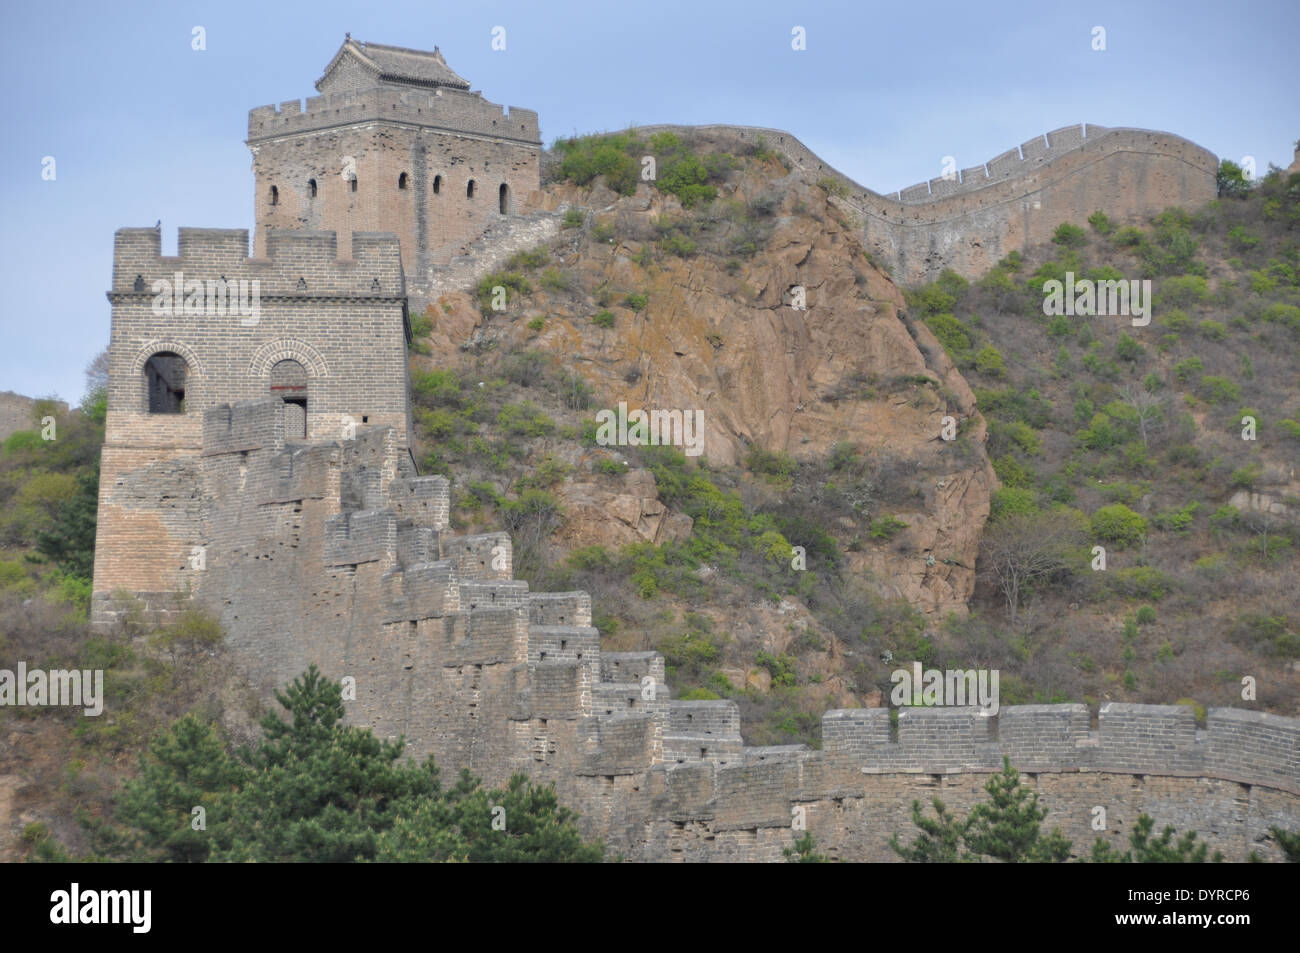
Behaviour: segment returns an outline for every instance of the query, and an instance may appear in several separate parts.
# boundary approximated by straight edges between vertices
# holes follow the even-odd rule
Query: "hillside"
[[[414,379],[425,465],[456,479],[455,517],[462,525],[526,527],[534,544],[519,565],[539,588],[589,588],[610,649],[660,649],[691,697],[738,697],[754,743],[815,739],[815,712],[878,698],[898,657],[948,667],[1000,668],[1004,702],[1118,701],[1240,703],[1241,676],[1253,675],[1266,710],[1295,712],[1296,611],[1289,588],[1295,531],[1296,192],[1279,173],[1246,196],[1119,229],[1099,209],[1090,229],[1062,228],[1054,244],[1010,256],[974,284],[951,274],[904,295],[865,253],[833,199],[841,186],[791,171],[760,143],[729,141],[716,130],[692,140],[606,136],[559,143],[547,192],[552,207],[570,207],[561,236],[482,279],[475,294],[446,294],[427,315]],[[710,426],[704,456],[594,445],[593,412],[618,405],[703,409]],[[1042,283],[1067,271],[1094,279],[1142,276],[1154,280],[1155,322],[1139,329],[1122,318],[1045,317]],[[999,587],[998,563],[1025,557],[1015,546],[1047,536],[1054,546],[1051,571],[1019,585],[1014,612]],[[661,156],[655,186],[637,181],[642,153]],[[939,420],[949,412],[964,422],[958,441],[939,440]],[[807,547],[808,572],[791,571],[788,545]],[[1093,545],[1107,546],[1106,571],[1091,571]],[[808,311],[790,308],[793,285],[807,289]],[[1258,439],[1242,441],[1240,417],[1252,413]],[[509,289],[505,310],[491,309],[492,288]],[[982,534],[989,497],[996,519]]]
[[[947,273],[931,285],[902,289],[872,260],[836,199],[842,185],[790,168],[760,143],[658,133],[652,144],[629,133],[560,142],[550,159],[544,204],[565,214],[559,235],[415,317],[411,376],[421,470],[452,478],[454,529],[511,531],[517,572],[539,590],[588,589],[605,650],[660,650],[676,698],[736,698],[748,744],[819,743],[826,709],[881,705],[899,662],[1001,670],[1001,703],[1129,701],[1241,706],[1242,676],[1256,680],[1255,709],[1297,715],[1300,606],[1295,590],[1300,441],[1300,251],[1300,176],[1279,174],[1200,209],[1171,209],[1153,221],[1119,227],[1100,208],[1088,228],[1062,227],[1054,243],[1009,256],[975,282]],[[131,624],[92,638],[86,626],[102,394],[59,416],[59,439],[41,440],[38,421],[6,438],[0,458],[0,656],[108,669],[112,719],[0,711],[2,860],[102,848],[94,834],[149,736],[187,710],[223,724],[230,745],[253,738],[259,709],[222,659],[219,627],[198,612],[163,630]],[[1153,322],[1136,328],[1124,317],[1045,316],[1042,283],[1069,273],[1092,279],[1150,277],[1155,293]],[[703,411],[703,453],[597,444],[595,412],[619,406]],[[639,181],[641,155],[659,156],[656,182]],[[941,438],[944,417],[954,418],[956,440]],[[1106,547],[1106,569],[1093,569],[1096,545]],[[1243,417],[1254,418],[1254,439],[1242,440]]]

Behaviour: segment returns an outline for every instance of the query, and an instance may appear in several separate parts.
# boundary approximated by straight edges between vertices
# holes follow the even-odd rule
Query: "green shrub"
[[[1208,297],[1209,291],[1206,279],[1198,275],[1186,275],[1166,279],[1160,286],[1160,299],[1162,304],[1184,307],[1201,303]]]
[[[583,224],[585,217],[583,212],[577,208],[572,207],[566,210],[562,225],[562,229],[567,229],[579,227]]]
[[[1266,307],[1262,314],[1263,319],[1268,322],[1281,323],[1293,332],[1300,334],[1300,306],[1290,304],[1282,302],[1276,302]]]
[[[1194,521],[1195,515],[1202,506],[1199,502],[1193,501],[1178,509],[1169,509],[1159,512],[1151,519],[1156,528],[1164,531],[1185,533],[1190,529]]]
[[[992,344],[986,344],[975,354],[975,363],[977,371],[988,376],[999,377],[1005,377],[1006,371],[1002,355]]]
[[[1145,566],[1139,566],[1117,570],[1109,575],[1111,587],[1118,595],[1157,602],[1175,588],[1175,582],[1170,576],[1153,567]]]
[[[481,311],[485,314],[491,314],[493,301],[497,293],[495,289],[502,288],[506,290],[505,303],[509,303],[512,293],[527,294],[531,292],[531,285],[522,274],[517,272],[497,271],[487,275],[476,285],[476,295]]]
[[[1212,340],[1221,341],[1226,338],[1228,330],[1227,326],[1214,320],[1207,319],[1200,322],[1198,326],[1199,333]]]
[[[1287,658],[1300,657],[1300,629],[1287,615],[1270,615],[1248,612],[1237,616],[1228,627],[1228,637],[1230,641],[1268,656]]]
[[[456,372],[452,370],[435,370],[428,372],[417,372],[413,374],[412,391],[417,401],[433,406],[460,407],[461,382]]]
[[[1089,224],[1102,236],[1110,235],[1114,231],[1115,225],[1103,211],[1097,209],[1088,219]]]
[[[1006,516],[1030,514],[1038,510],[1036,494],[1032,490],[1005,486],[998,489],[992,494],[990,512],[990,521],[995,521],[1000,518]]]
[[[551,433],[555,427],[555,422],[529,401],[519,404],[509,404],[502,408],[496,419],[497,425],[503,428],[507,434],[518,436],[539,437]]]
[[[794,686],[796,682],[796,659],[791,655],[785,653],[775,654],[760,650],[756,657],[756,665],[766,669],[771,676],[771,682],[773,686]]]
[[[1252,490],[1256,489],[1263,470],[1262,464],[1255,461],[1233,471],[1229,480],[1230,486],[1234,489],[1241,489]]]
[[[549,250],[542,246],[531,250],[518,252],[506,261],[506,268],[511,271],[524,270],[535,270],[548,262],[550,258]]]
[[[639,138],[626,134],[589,135],[588,136],[558,141],[556,146],[564,154],[560,167],[560,176],[581,186],[589,185],[597,176],[604,175],[608,188],[625,195],[634,194],[640,173],[639,156],[644,147]]]
[[[1138,610],[1136,617],[1136,621],[1138,625],[1147,625],[1155,623],[1157,618],[1155,610],[1151,605],[1143,605]]]
[[[870,535],[875,539],[890,541],[909,525],[893,516],[889,515],[873,520],[870,527]]]
[[[534,332],[539,332],[545,327],[545,321],[544,317],[539,315],[528,322],[527,327]]]
[[[1204,362],[1198,357],[1194,356],[1177,363],[1174,367],[1174,372],[1176,380],[1181,383],[1186,383],[1194,376],[1199,376],[1204,369]]]
[[[1144,350],[1138,342],[1126,332],[1121,332],[1115,348],[1115,353],[1118,358],[1127,362],[1134,362],[1144,355]]]
[[[1147,532],[1147,520],[1123,504],[1113,504],[1099,508],[1093,515],[1090,522],[1091,531],[1097,537],[1122,547],[1137,544]]]
[[[615,316],[610,310],[603,310],[592,317],[592,322],[599,327],[607,329],[614,327],[615,323]]]
[[[1087,236],[1085,230],[1070,223],[1061,223],[1054,232],[1052,239],[1053,243],[1067,247],[1081,247],[1087,243]]]
[[[925,323],[954,362],[964,363],[971,349],[971,340],[963,323],[952,314],[932,314],[925,319]]]
[[[749,449],[745,459],[746,468],[754,473],[783,480],[787,479],[798,472],[798,464],[791,455],[782,451],[769,451],[755,445]]]
[[[648,303],[648,296],[643,293],[627,293],[623,299],[623,304],[635,312],[639,312],[644,310]]]
[[[659,242],[660,247],[671,254],[684,258],[692,256],[696,253],[697,243],[679,233],[675,233]]]
[[[1206,375],[1201,378],[1197,392],[1208,402],[1215,405],[1239,400],[1241,395],[1240,387],[1233,381],[1225,377],[1212,375]]]

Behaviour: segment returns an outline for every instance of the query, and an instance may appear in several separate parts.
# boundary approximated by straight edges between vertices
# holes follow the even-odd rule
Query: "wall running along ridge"
[[[533,593],[513,575],[508,534],[453,535],[447,479],[418,475],[408,449],[407,307],[478,273],[483,257],[552,235],[558,213],[534,214],[540,149],[535,112],[494,106],[461,89],[366,88],[370,79],[348,65],[331,74],[321,97],[252,110],[248,129],[257,186],[257,248],[251,259],[244,231],[181,229],[179,257],[163,258],[157,229],[122,229],[115,238],[107,432],[102,461],[92,623],[109,627],[138,605],[155,622],[197,604],[220,617],[235,661],[265,698],[314,662],[330,677],[356,679],[347,719],[386,737],[406,736],[410,755],[434,754],[446,771],[467,767],[495,785],[517,770],[556,784],[562,802],[580,812],[582,832],[631,860],[775,860],[801,833],[791,822],[801,815],[822,852],[848,860],[891,860],[890,835],[911,836],[910,801],[938,795],[959,812],[983,798],[983,784],[1007,754],[1081,852],[1093,842],[1093,807],[1107,808],[1107,838],[1121,847],[1139,812],[1197,833],[1232,860],[1281,858],[1267,827],[1300,827],[1300,721],[1252,711],[1213,708],[1201,730],[1186,707],[1106,704],[1094,730],[1084,705],[1006,706],[995,719],[968,709],[904,709],[893,733],[886,709],[831,711],[823,717],[823,749],[744,746],[735,702],[673,700],[659,653],[602,653],[587,593]],[[1213,197],[1215,158],[1179,137],[1136,130],[1060,129],[960,176],[882,197],[833,170],[787,133],[743,127],[694,127],[752,141],[759,135],[807,175],[842,182],[849,195],[831,199],[860,219],[869,249],[903,281],[924,280],[945,265],[975,276],[1012,249],[1047,240],[1060,221],[1083,221],[1106,196],[1106,213],[1122,220]],[[181,271],[187,279],[260,281],[260,317],[250,326],[236,314],[158,314],[151,285]],[[186,369],[183,413],[149,414],[145,362],[160,352],[178,355]],[[270,389],[274,365],[287,358],[303,366],[307,390],[305,423]],[[357,193],[339,172],[347,154],[356,159]],[[504,181],[511,199],[502,217],[496,191]]]
[[[960,810],[983,798],[982,785],[1006,752],[1079,848],[1090,846],[1092,807],[1106,807],[1109,838],[1119,843],[1140,811],[1199,834],[1235,861],[1256,849],[1277,860],[1276,848],[1262,839],[1272,823],[1295,828],[1300,796],[1300,721],[1251,711],[1212,709],[1202,731],[1189,708],[1107,704],[1093,732],[1084,705],[1006,707],[993,719],[966,708],[903,710],[893,739],[887,709],[829,711],[823,718],[824,749],[744,746],[735,702],[673,700],[659,653],[602,653],[587,593],[533,593],[511,574],[511,542],[506,532],[459,536],[449,529],[449,484],[443,476],[417,476],[404,443],[404,413],[345,439],[287,440],[285,402],[271,396],[217,403],[217,396],[261,389],[248,372],[249,354],[263,346],[207,319],[153,328],[136,292],[115,291],[109,441],[105,449],[93,612],[95,625],[110,625],[131,607],[115,589],[135,591],[155,620],[194,602],[220,617],[233,658],[265,697],[315,662],[330,678],[355,678],[357,699],[347,702],[348,719],[385,737],[404,736],[414,757],[432,753],[445,769],[469,768],[495,785],[517,770],[556,784],[562,802],[580,812],[582,830],[631,860],[776,860],[801,832],[791,828],[797,807],[825,853],[851,860],[890,860],[889,836],[911,831],[909,801],[937,794]],[[180,256],[189,268],[226,254],[221,270],[257,269],[279,290],[302,269],[341,286],[356,278],[333,260],[333,244],[318,236],[271,246],[270,262],[240,261],[236,235],[200,236],[190,230]],[[200,393],[181,415],[139,413],[141,342],[162,336],[198,359],[204,368]],[[119,232],[113,287],[129,287],[138,271],[174,267],[155,253],[156,231]],[[356,291],[333,305],[364,328],[368,317],[402,344],[401,309],[390,298]],[[301,304],[290,293],[264,304],[262,334],[275,335]],[[354,247],[368,247],[400,275],[393,238],[354,236]],[[191,545],[205,548],[203,569],[187,568]],[[328,333],[312,338],[334,373]],[[347,338],[348,320],[322,323]]]
[[[1118,223],[1143,223],[1169,206],[1198,207],[1217,196],[1215,155],[1183,138],[1167,133],[1086,124],[1056,129],[962,172],[956,180],[932,179],[885,196],[871,191],[829,165],[788,132],[758,127],[719,125],[692,126],[660,125],[641,127],[636,131],[717,134],[753,144],[760,136],[767,148],[786,157],[794,167],[815,181],[827,177],[843,186],[848,193],[830,199],[861,223],[866,246],[880,264],[887,266],[898,283],[912,285],[934,279],[945,266],[969,278],[978,278],[1009,252],[1048,242],[1062,221],[1085,226],[1088,216],[1100,209]]]

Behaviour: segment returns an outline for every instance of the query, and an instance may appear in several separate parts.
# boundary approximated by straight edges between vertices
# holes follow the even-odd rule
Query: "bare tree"
[[[86,393],[88,395],[107,390],[109,378],[109,360],[108,351],[106,347],[88,363],[85,369]]]
[[[1036,582],[1046,580],[1069,569],[1078,560],[1078,547],[1084,542],[1084,532],[1075,515],[1065,512],[1008,514],[988,526],[981,542],[981,550],[988,572],[994,579],[1006,599],[1011,624],[1015,625],[1020,604],[1027,588]]]
[[[1133,411],[1140,436],[1145,447],[1149,446],[1149,437],[1162,430],[1167,420],[1164,408],[1164,400],[1158,396],[1149,392],[1145,388],[1126,385],[1118,392],[1124,404]]]

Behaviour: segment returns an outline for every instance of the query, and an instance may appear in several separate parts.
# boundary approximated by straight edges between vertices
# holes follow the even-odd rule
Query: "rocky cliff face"
[[[581,376],[600,397],[600,406],[703,411],[703,455],[711,466],[743,465],[749,447],[786,452],[801,461],[825,461],[837,443],[850,442],[868,459],[889,464],[876,470],[889,485],[879,489],[902,500],[888,514],[908,525],[887,547],[848,552],[853,570],[874,575],[884,595],[900,596],[927,614],[963,611],[972,590],[976,551],[995,478],[983,452],[984,426],[968,386],[924,327],[902,319],[903,298],[889,277],[871,264],[851,223],[831,204],[826,190],[771,158],[748,158],[720,189],[719,201],[704,209],[684,209],[677,198],[641,183],[632,196],[619,196],[597,181],[592,189],[556,183],[543,190],[540,207],[581,209],[585,223],[563,230],[548,248],[549,267],[530,272],[531,293],[512,300],[505,311],[483,313],[472,291],[444,294],[433,309],[432,364],[455,363],[466,349],[541,350]],[[561,488],[568,515],[556,538],[572,546],[683,538],[690,522],[664,507],[645,478],[630,478],[619,492],[599,483],[571,482]],[[961,424],[961,441],[940,439],[948,414]],[[602,327],[591,319],[604,310],[613,316],[613,327]]]

